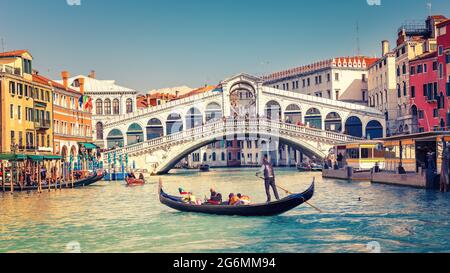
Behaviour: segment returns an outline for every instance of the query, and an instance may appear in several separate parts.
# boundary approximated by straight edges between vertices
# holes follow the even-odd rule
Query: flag
[[[80,96],[79,101],[79,107],[82,108],[83,106],[83,96]]]
[[[87,109],[91,109],[93,108],[92,99],[91,97],[85,96],[85,103],[84,101],[85,107],[83,108]]]

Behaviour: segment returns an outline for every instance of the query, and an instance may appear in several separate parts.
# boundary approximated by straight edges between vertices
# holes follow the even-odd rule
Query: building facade
[[[323,61],[316,63],[271,74],[264,77],[264,85],[279,89],[336,100],[358,103],[367,104],[368,98],[368,83],[367,79],[368,73],[368,68],[378,59],[365,57],[342,57]]]
[[[400,27],[398,31],[397,47],[393,50],[396,55],[396,75],[398,99],[397,109],[398,113],[397,125],[396,123],[394,134],[412,133],[417,132],[418,128],[413,128],[413,117],[410,92],[409,91],[411,87],[409,82],[410,76],[410,61],[428,52],[436,51],[437,47],[437,25],[441,22],[446,20],[445,16],[437,15],[430,16],[422,23],[412,22],[414,23],[407,23]]]
[[[410,61],[410,99],[412,119],[412,126],[411,128],[413,132],[420,132],[437,131],[441,124],[439,116],[439,110],[443,107],[442,102],[443,97],[438,87],[438,72],[437,51],[429,53],[426,53]]]
[[[88,143],[92,142],[92,119],[91,108],[84,103],[82,98],[84,93],[84,83],[83,79],[80,79],[80,92],[68,87],[68,82],[64,82],[61,84],[51,81],[53,88],[53,94],[54,128],[54,154],[62,156],[63,160],[68,161],[71,155],[74,159],[79,155],[80,146],[84,143]],[[62,73],[67,76],[67,71]]]
[[[384,113],[386,118],[386,134],[389,135],[394,131],[395,131],[396,121],[398,117],[397,104],[397,98],[398,100],[396,84],[396,62],[395,53],[390,52],[389,43],[388,41],[382,41],[382,57],[376,62],[369,66],[368,77],[368,105],[377,109]]]
[[[25,50],[0,53],[0,79],[1,113],[1,136],[0,153],[6,153],[41,154],[45,155],[53,153],[53,111],[52,92],[51,87],[47,81],[41,79],[37,74],[33,72],[32,66],[33,58],[31,54]]]
[[[74,77],[69,77],[68,73],[63,75],[63,81],[56,81],[61,84],[67,81],[67,86],[76,91],[81,93],[81,83],[84,83],[84,94],[92,99],[93,108],[92,115],[92,134],[95,144],[101,148],[105,148],[103,139],[104,139],[103,131],[104,125],[110,121],[110,120],[122,115],[130,114],[137,111],[137,90],[132,89],[117,85],[114,80],[97,80],[93,72],[88,76],[81,75]],[[131,131],[130,138],[137,138]]]
[[[438,50],[437,48],[438,54],[437,58],[438,60],[438,82],[439,90],[445,97],[442,102],[443,108],[439,109],[439,114],[441,118],[441,122],[440,126],[444,129],[449,130],[450,124],[450,58],[450,19],[442,22],[437,25],[438,33],[437,42]]]

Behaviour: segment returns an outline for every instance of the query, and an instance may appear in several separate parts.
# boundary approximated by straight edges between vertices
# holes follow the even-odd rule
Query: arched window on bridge
[[[222,115],[222,110],[220,105],[216,103],[211,103],[207,106],[205,114],[206,116],[206,122],[218,120],[218,119],[222,118],[223,114]]]
[[[299,125],[303,123],[302,120],[302,114],[301,109],[298,105],[294,104],[290,104],[286,109],[285,114],[285,122],[292,124]]]
[[[221,155],[221,161],[225,161],[226,160],[225,156],[225,152],[222,152]]]
[[[149,140],[161,137],[164,135],[164,129],[162,123],[159,119],[155,118],[152,118],[148,123],[146,129],[147,136],[147,140]]]
[[[181,116],[178,114],[170,114],[167,119],[166,126],[166,134],[169,135],[183,131],[183,124]]]
[[[320,112],[317,108],[311,108],[306,112],[305,119],[305,124],[310,126],[311,128],[322,129],[322,116]]]
[[[143,142],[144,140],[144,135],[142,127],[138,124],[135,123],[129,126],[127,133],[127,145],[131,145]]]
[[[325,120],[325,130],[327,131],[338,132],[338,133],[342,132],[342,120],[339,114],[335,112],[333,112],[328,114]]]
[[[113,104],[113,114],[115,115],[119,115],[120,113],[120,103],[118,99],[114,99]]]
[[[103,123],[99,122],[96,125],[96,136],[97,140],[103,140],[104,138],[104,132],[103,134],[104,128]]]
[[[133,111],[133,100],[130,98],[126,100],[126,113],[132,113]]]
[[[203,155],[203,162],[207,162],[208,160],[208,159],[206,151]]]
[[[214,163],[217,159],[217,157],[216,152],[213,152],[211,158],[212,156],[212,160]]]
[[[383,127],[380,122],[373,120],[368,123],[366,127],[366,135],[367,139],[378,139],[383,137]]]
[[[189,110],[186,115],[186,129],[190,129],[202,126],[203,122],[203,117],[202,113],[196,108],[194,107],[190,109]]]
[[[117,147],[123,147],[124,145],[124,138],[123,134],[120,130],[116,129],[114,129],[108,134],[107,139],[107,148],[110,149]]]
[[[358,117],[352,116],[347,119],[345,126],[345,134],[352,136],[361,138],[363,136],[362,127],[362,123],[360,119]]]
[[[265,115],[268,120],[279,121],[281,121],[282,115],[282,111],[281,107],[279,103],[275,101],[271,101],[267,103],[265,109]]]

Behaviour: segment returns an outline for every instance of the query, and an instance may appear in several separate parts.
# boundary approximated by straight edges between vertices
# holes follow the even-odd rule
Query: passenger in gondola
[[[240,202],[239,204],[242,205],[250,205],[251,201],[250,203],[250,197],[245,195],[243,195],[240,193],[238,193],[237,196],[239,198]]]
[[[220,205],[222,202],[222,196],[221,194],[216,192],[216,190],[212,189],[210,189],[210,199],[208,200],[208,204],[215,205]]]
[[[140,180],[144,181],[145,179],[143,174],[141,173],[140,172],[139,179]]]
[[[128,174],[128,178],[132,179],[136,179],[136,177],[134,173],[132,172]]]
[[[230,193],[229,198],[228,205],[233,206],[238,205],[240,203],[240,199],[233,193]]]

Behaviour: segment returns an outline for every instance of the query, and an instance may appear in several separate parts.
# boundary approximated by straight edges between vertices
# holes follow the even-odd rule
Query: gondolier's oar
[[[307,201],[305,200],[304,202],[308,205],[315,209],[316,210],[321,213],[323,213],[323,211],[317,207],[313,205]],[[283,188],[283,187],[276,185],[276,187],[282,190],[286,193],[290,195],[291,195],[295,194],[293,193],[288,190]],[[260,179],[265,180],[263,177],[258,176]],[[313,182],[315,182],[315,177],[312,179],[314,179]]]

